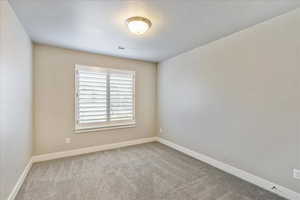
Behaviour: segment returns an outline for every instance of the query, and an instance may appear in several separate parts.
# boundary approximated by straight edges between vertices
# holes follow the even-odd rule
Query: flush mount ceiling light
[[[129,18],[126,20],[127,24],[127,25],[130,31],[135,34],[140,35],[144,33],[150,28],[152,24],[150,20],[146,18],[137,16]]]

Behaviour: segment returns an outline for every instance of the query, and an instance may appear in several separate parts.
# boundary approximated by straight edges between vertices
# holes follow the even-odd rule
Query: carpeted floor
[[[17,196],[16,200],[280,200],[284,199],[226,173],[185,155],[161,144],[154,142],[135,146],[67,158],[44,162],[34,164],[26,180]]]

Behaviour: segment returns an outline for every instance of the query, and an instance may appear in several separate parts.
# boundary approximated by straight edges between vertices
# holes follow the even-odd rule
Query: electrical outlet
[[[71,138],[65,138],[65,143],[67,144],[71,143]]]
[[[163,131],[162,127],[161,129],[160,127],[159,132],[162,133]]]
[[[277,190],[279,189],[275,186],[272,186],[271,190]]]
[[[293,177],[296,179],[300,179],[300,170],[298,169],[294,169],[293,172]]]

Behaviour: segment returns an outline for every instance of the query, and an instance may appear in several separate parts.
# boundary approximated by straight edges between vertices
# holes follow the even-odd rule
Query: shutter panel
[[[134,74],[132,73],[111,72],[110,75],[110,120],[112,121],[133,120],[134,120]]]
[[[77,119],[79,124],[106,122],[107,120],[107,74],[106,72],[92,72],[89,70],[79,69],[77,72],[77,92],[78,110],[77,115],[78,113]]]

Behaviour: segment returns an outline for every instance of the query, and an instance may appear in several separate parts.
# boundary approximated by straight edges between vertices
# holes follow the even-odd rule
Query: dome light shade
[[[152,24],[150,20],[143,17],[131,17],[126,20],[128,27],[131,32],[135,34],[140,35],[144,33],[150,28]]]

